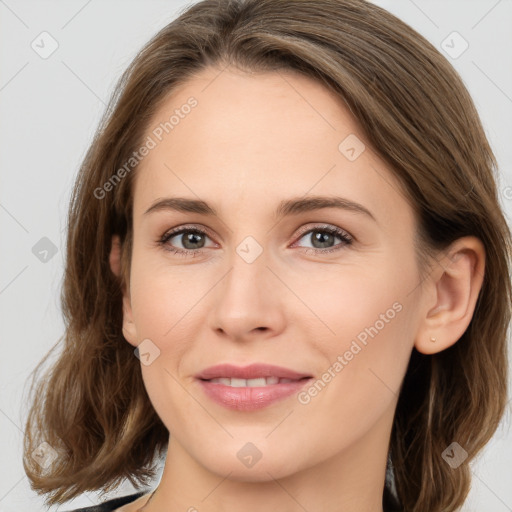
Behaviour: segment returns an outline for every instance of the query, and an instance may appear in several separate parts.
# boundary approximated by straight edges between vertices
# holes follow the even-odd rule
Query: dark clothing
[[[142,491],[140,492],[122,497],[116,498],[106,501],[101,504],[94,506],[77,509],[67,512],[111,512],[124,505],[134,501],[146,493],[148,491]],[[400,512],[400,507],[392,494],[386,486],[385,486],[383,504],[384,512]]]
[[[403,509],[397,499],[391,491],[387,485],[384,487],[383,500],[383,508],[384,512],[403,512]]]
[[[130,503],[134,501],[143,495],[147,493],[147,491],[141,491],[133,494],[108,500],[98,505],[83,508],[75,509],[68,512],[109,512],[114,511],[118,508],[126,504]]]

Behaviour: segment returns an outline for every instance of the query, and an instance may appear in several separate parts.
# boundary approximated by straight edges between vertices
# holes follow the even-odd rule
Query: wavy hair
[[[418,221],[417,254],[423,273],[428,273],[428,257],[463,236],[474,235],[484,243],[487,257],[484,279],[471,322],[459,341],[440,353],[425,356],[414,349],[401,388],[390,439],[386,485],[383,500],[386,511],[393,506],[408,512],[452,512],[461,506],[470,490],[471,474],[468,464],[494,435],[506,407],[508,362],[507,339],[512,303],[510,275],[512,247],[511,234],[498,201],[497,164],[470,95],[453,67],[428,41],[392,14],[364,0],[204,0],[188,7],[144,46],[119,80],[77,176],[68,211],[65,269],[61,298],[66,333],[33,371],[23,462],[32,487],[51,504],[61,503],[89,490],[110,490],[126,478],[137,487],[155,475],[155,458],[166,450],[169,433],[151,405],[143,383],[139,362],[122,333],[122,293],[128,283],[132,242],[133,181],[137,165],[99,198],[99,192],[141,145],[148,123],[167,95],[207,66],[233,66],[250,71],[295,70],[331,89],[348,106],[374,151],[390,165],[413,208]],[[454,471],[443,459],[441,453],[455,440],[468,452],[467,460]],[[122,244],[122,276],[113,275],[109,263],[112,235],[119,234]],[[46,470],[36,463],[31,454],[45,440],[59,455]],[[62,341],[61,352],[42,377],[38,375],[49,355]]]

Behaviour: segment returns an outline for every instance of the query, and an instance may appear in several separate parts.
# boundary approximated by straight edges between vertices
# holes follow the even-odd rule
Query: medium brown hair
[[[503,415],[507,397],[507,331],[510,321],[512,296],[510,279],[511,235],[498,201],[496,163],[470,95],[450,63],[424,38],[389,12],[363,0],[207,0],[194,4],[161,30],[140,52],[120,79],[77,177],[68,213],[66,265],[61,299],[66,330],[61,354],[39,381],[35,375],[50,354],[35,369],[32,382],[33,401],[26,425],[23,465],[35,491],[46,494],[48,504],[64,502],[87,490],[110,490],[126,478],[137,487],[155,476],[155,457],[165,452],[169,433],[151,405],[141,377],[140,363],[122,334],[122,293],[128,283],[132,238],[133,181],[136,167],[99,200],[96,193],[140,146],[151,118],[170,92],[209,65],[222,69],[227,64],[249,71],[295,70],[325,85],[344,101],[361,127],[366,140],[392,169],[415,211],[418,223],[418,258],[426,275],[429,257],[459,238],[470,234],[482,240],[487,254],[484,279],[471,323],[459,341],[440,353],[425,355],[413,350],[399,397],[392,430],[388,462],[393,478],[386,482],[385,507],[390,506],[392,482],[402,510],[417,512],[453,511],[461,506],[470,488],[470,462],[494,434]],[[44,472],[30,454],[44,440],[60,454]],[[467,460],[454,470],[443,459],[441,453],[455,440],[468,452]],[[119,234],[122,244],[122,278],[117,278],[110,269],[109,256],[112,235]]]

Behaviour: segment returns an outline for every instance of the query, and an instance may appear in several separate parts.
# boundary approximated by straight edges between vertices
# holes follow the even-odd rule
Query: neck
[[[250,481],[240,481],[229,477],[230,473],[218,474],[198,463],[174,437],[170,436],[165,466],[159,486],[144,512],[239,512],[259,512],[263,510],[279,510],[283,512],[303,512],[307,510],[321,510],[325,512],[383,512],[382,502],[392,414],[385,414],[373,428],[353,442],[349,447],[311,467],[290,474],[276,461],[267,460],[267,467]]]

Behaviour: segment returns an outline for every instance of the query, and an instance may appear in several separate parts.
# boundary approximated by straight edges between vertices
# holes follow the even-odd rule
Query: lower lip
[[[241,411],[248,411],[261,409],[292,395],[299,392],[312,378],[292,382],[265,386],[266,387],[233,387],[218,383],[213,383],[208,381],[198,380],[207,396],[217,403],[231,409]]]

